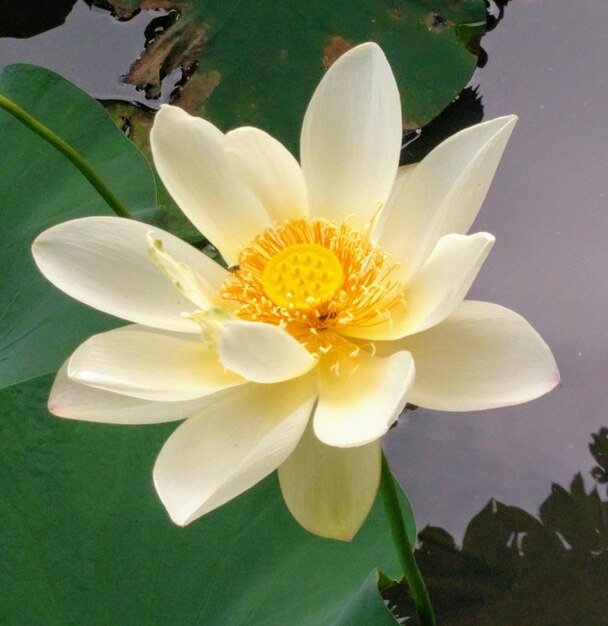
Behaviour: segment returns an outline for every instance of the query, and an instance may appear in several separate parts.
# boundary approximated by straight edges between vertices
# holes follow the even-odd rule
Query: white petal
[[[305,116],[301,136],[301,160],[308,191],[311,216],[347,223],[354,228],[366,228],[387,200],[397,171],[402,135],[401,106],[396,82],[384,54],[376,44],[366,43],[347,52],[332,65],[315,91]]]
[[[511,115],[486,122],[466,129],[449,138],[432,151],[401,184],[397,185],[382,215],[374,236],[381,248],[392,255],[401,265],[400,277],[403,282],[418,271],[441,237],[450,233],[464,234],[468,231],[482,204],[517,118]]]
[[[431,327],[448,317],[462,301],[479,272],[495,241],[491,234],[481,232],[471,235],[447,235],[440,239],[431,255],[421,269],[405,288],[405,296],[407,311],[408,334],[419,332]]]
[[[70,380],[67,375],[67,361],[58,373],[51,391],[48,404],[50,412],[59,417],[95,422],[129,425],[151,424],[181,420],[196,414],[219,400],[226,391],[191,400],[175,402],[161,402],[137,398],[102,390]]]
[[[378,440],[363,446],[348,448],[340,448],[326,445],[318,440],[309,425],[295,450],[279,468],[278,472],[282,493],[288,508],[299,523],[307,530],[319,536],[346,541],[350,541],[364,522],[374,502],[380,481],[381,461],[381,450]]]
[[[379,215],[379,217],[376,222],[372,237],[374,241],[380,238],[385,222],[390,214],[392,213],[392,208],[396,198],[402,197],[402,189],[413,173],[418,165],[417,163],[401,166],[399,167],[388,199],[386,205]]]
[[[161,450],[154,469],[154,482],[160,497],[174,522],[180,525],[185,525],[204,514],[216,508],[250,488],[277,468],[294,449],[303,432],[315,401],[314,375],[275,385],[245,385],[240,393],[229,395],[199,416],[188,420],[175,431]]]
[[[177,107],[164,105],[156,115],[150,138],[150,143],[156,168],[168,191],[182,210],[191,221],[218,249],[227,261],[235,263],[239,247],[248,243],[271,223],[259,200],[234,174],[227,163],[224,151],[224,136],[215,126],[203,119],[191,116]]]
[[[404,408],[407,396],[414,379],[414,362],[411,355],[406,352],[396,353],[387,358],[373,357],[362,351],[357,358],[357,367],[353,372],[343,368],[338,374],[323,367],[319,367],[319,399],[314,418],[314,430],[317,437],[328,445],[343,447],[359,446],[375,440],[385,434]]]
[[[247,185],[259,199],[272,220],[279,222],[290,219],[304,218],[308,217],[307,192],[302,171],[297,161],[281,143],[262,130],[250,127],[242,127],[227,133],[225,139],[225,154],[229,165],[238,178]]]
[[[220,360],[226,368],[239,374],[250,381],[261,383],[276,383],[301,376],[313,368],[317,363],[316,358],[300,343],[280,327],[258,322],[227,322],[223,327],[219,351]]]
[[[147,250],[151,260],[173,285],[175,289],[181,293],[199,308],[204,310],[222,304],[218,289],[205,280],[190,266],[173,258],[167,251],[161,235],[151,230],[147,235],[146,242]]]
[[[49,281],[72,297],[94,308],[126,320],[162,329],[186,332],[200,332],[198,325],[182,317],[180,313],[192,311],[195,307],[193,302],[182,295],[152,261],[147,251],[146,238],[150,231],[162,237],[165,250],[176,259],[190,267],[200,278],[207,294],[218,291],[227,272],[201,252],[170,234],[138,221],[114,217],[89,217],[66,222],[50,228],[37,237],[32,246],[34,258],[40,270]],[[205,298],[201,290],[200,298]]]
[[[405,165],[398,168],[395,180],[391,192],[391,196],[401,185],[405,184],[406,179],[410,177],[413,173],[418,164],[416,163]]]
[[[93,336],[81,345],[70,358],[68,365],[68,375],[72,380],[105,390],[143,399],[162,401],[184,401],[202,397],[245,382],[242,378],[225,370],[218,359],[217,353],[210,351],[200,342],[134,327],[111,331]]]
[[[449,411],[472,411],[512,405],[528,401],[547,393],[559,383],[559,373],[551,351],[540,336],[523,317],[510,310],[495,304],[475,301],[464,301],[451,316],[440,324],[422,333],[408,337],[398,342],[387,342],[386,350],[410,350],[416,363],[416,379],[408,401],[425,408]]]
[[[350,336],[373,340],[392,340],[423,331],[447,318],[462,301],[481,268],[494,243],[494,237],[487,233],[477,233],[473,235],[446,235],[438,243],[433,252],[421,269],[404,289],[404,303],[396,306],[391,310],[391,320],[374,326],[349,329]]]

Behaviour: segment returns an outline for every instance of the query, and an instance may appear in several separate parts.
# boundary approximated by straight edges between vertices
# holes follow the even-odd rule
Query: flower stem
[[[133,217],[130,212],[112,192],[86,160],[70,145],[33,117],[11,100],[4,96],[0,95],[0,107],[12,115],[22,123],[45,140],[60,152],[75,165],[118,216],[129,218]]]
[[[404,576],[413,599],[420,622],[422,626],[435,626],[436,622],[428,591],[414,556],[413,549],[408,537],[399,502],[395,481],[384,453],[382,453],[382,463],[380,487],[385,510],[391,530],[392,537],[398,553]]]

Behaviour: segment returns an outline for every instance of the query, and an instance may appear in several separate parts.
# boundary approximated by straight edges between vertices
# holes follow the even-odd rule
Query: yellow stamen
[[[303,309],[309,309],[330,298],[342,284],[344,276],[343,268],[335,254],[325,247],[318,244],[307,243],[289,245],[270,258],[263,271],[261,281],[265,292],[275,304],[288,308]]]
[[[391,309],[404,303],[400,282],[389,279],[395,264],[389,256],[374,245],[366,235],[347,226],[321,220],[310,221],[302,219],[288,221],[262,233],[239,252],[238,269],[227,276],[222,288],[222,296],[236,305],[235,314],[242,319],[279,325],[306,346],[310,351],[335,363],[355,358],[359,348],[370,349],[349,338],[349,329],[367,327],[391,322]],[[340,371],[339,365],[332,370]]]

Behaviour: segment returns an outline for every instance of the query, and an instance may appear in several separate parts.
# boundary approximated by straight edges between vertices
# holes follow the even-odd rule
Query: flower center
[[[262,273],[261,281],[265,292],[275,304],[291,309],[309,309],[330,298],[343,283],[344,275],[343,267],[335,254],[324,246],[314,243],[302,243],[288,246],[271,257]]]
[[[299,219],[285,222],[263,232],[239,252],[236,266],[228,275],[221,289],[221,296],[232,303],[230,307],[239,318],[279,325],[315,354],[330,355],[330,361],[337,363],[345,354],[352,357],[358,353],[362,343],[349,337],[359,337],[361,329],[390,321],[393,307],[404,305],[401,284],[390,276],[396,265],[389,256],[378,248],[363,234],[346,226],[322,220]]]

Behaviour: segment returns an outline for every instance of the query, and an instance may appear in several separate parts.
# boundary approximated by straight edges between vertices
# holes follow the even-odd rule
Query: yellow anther
[[[323,359],[335,375],[347,375],[355,368],[359,348],[373,354],[374,344],[362,346],[350,339],[350,332],[392,322],[394,312],[405,307],[402,285],[390,277],[396,265],[390,256],[371,243],[365,233],[328,221],[299,219],[282,223],[259,234],[238,256],[239,272],[228,273],[222,289],[222,296],[232,304],[240,303],[236,315],[241,319],[278,325],[295,338],[311,352]]]
[[[308,309],[312,306],[329,299],[342,284],[344,279],[344,271],[342,265],[334,252],[319,244],[305,243],[290,245],[281,250],[269,260],[262,274],[262,285],[266,293],[275,304],[291,308],[302,309]],[[311,291],[316,292],[311,304]]]

